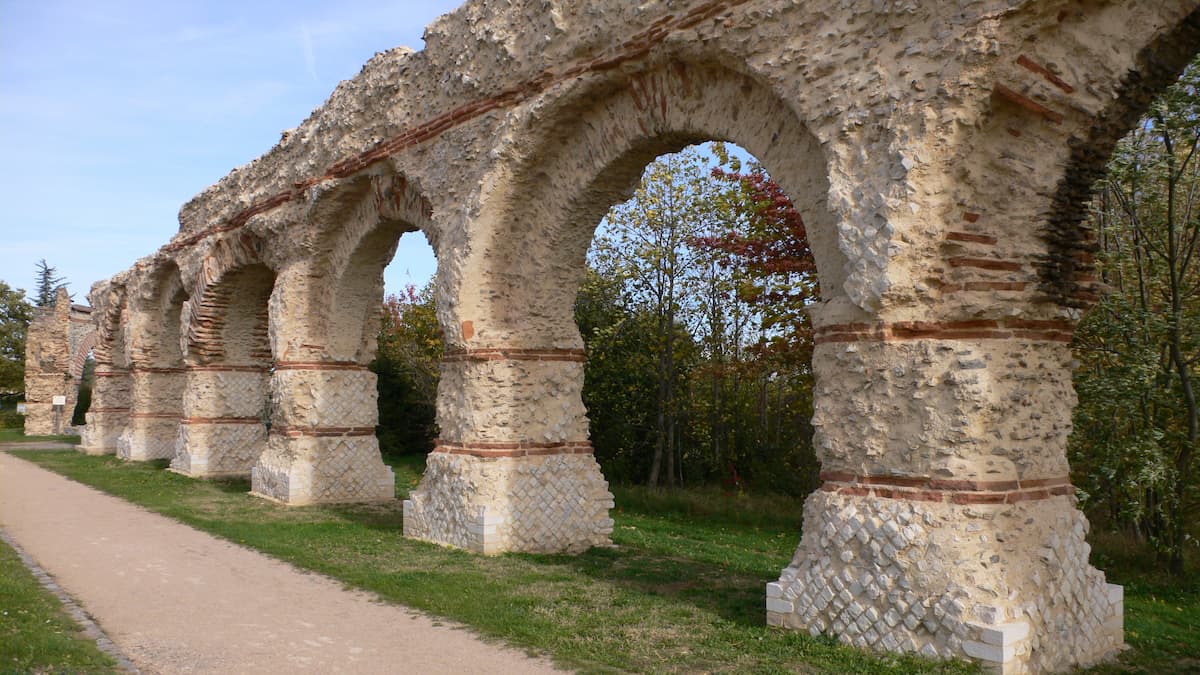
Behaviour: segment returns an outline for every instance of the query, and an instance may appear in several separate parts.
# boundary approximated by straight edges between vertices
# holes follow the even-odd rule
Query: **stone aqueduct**
[[[373,355],[383,271],[403,233],[422,231],[437,251],[438,315],[449,346],[438,395],[439,442],[405,511],[404,534],[477,551],[578,551],[610,541],[612,499],[591,449],[581,393],[585,353],[571,310],[594,227],[655,156],[701,140],[726,139],[750,150],[787,190],[807,221],[823,294],[812,313],[817,333],[814,427],[825,484],[807,500],[803,537],[792,562],[766,591],[768,623],[837,636],[861,648],[977,658],[1007,672],[1055,670],[1104,658],[1123,644],[1121,590],[1088,564],[1087,522],[1076,508],[1065,453],[1074,402],[1069,344],[1076,321],[1100,291],[1090,260],[1091,238],[1082,223],[1089,191],[1114,144],[1200,48],[1198,0],[646,0],[474,0],[429,26],[421,53],[401,48],[378,55],[266,155],[233,172],[183,207],[180,230],[166,246],[90,292],[98,332],[96,389],[82,448],[135,460],[170,457],[172,469],[195,477],[250,474],[253,494],[289,505],[391,499],[394,479],[377,452]]]

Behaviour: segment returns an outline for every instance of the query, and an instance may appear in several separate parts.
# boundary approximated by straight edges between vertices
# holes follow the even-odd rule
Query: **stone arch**
[[[73,354],[70,370],[71,379],[78,381],[82,376],[85,364],[89,356],[93,356],[94,351],[99,342],[99,336],[94,330],[85,335],[81,340],[78,346],[78,350]]]
[[[131,273],[127,272],[94,286],[89,296],[95,326],[96,344],[92,351],[96,362],[95,381],[91,406],[86,414],[86,424],[79,449],[86,454],[112,454],[116,452],[120,436],[128,426],[132,392],[128,343],[128,285]]]
[[[268,303],[274,287],[275,271],[263,262],[262,255],[265,245],[259,238],[244,233],[216,241],[205,254],[181,314],[181,326],[187,326],[182,338],[184,360],[191,365],[218,363],[265,367],[271,360],[271,351],[268,336]]]
[[[530,150],[514,172],[509,197],[490,219],[495,225],[480,232],[476,246],[483,254],[467,273],[479,286],[505,290],[485,292],[466,285],[463,295],[476,301],[460,310],[471,320],[474,345],[515,340],[543,347],[583,347],[573,327],[572,305],[594,229],[610,206],[626,198],[647,164],[656,157],[708,139],[731,141],[749,150],[783,186],[805,218],[819,270],[824,300],[844,297],[846,258],[837,247],[836,217],[828,207],[829,177],[824,149],[799,116],[770,86],[747,74],[713,63],[674,60],[651,65],[632,74],[610,76],[561,92],[529,122]],[[533,329],[526,333],[515,321]]]
[[[826,205],[829,183],[825,152],[790,106],[759,80],[717,64],[674,60],[653,63],[633,73],[606,75],[563,91],[543,103],[521,132],[526,152],[481,216],[458,294],[459,325],[445,326],[452,347],[443,366],[437,406],[441,435],[421,485],[406,505],[405,534],[478,550],[573,550],[607,541],[611,496],[591,452],[586,414],[582,402],[584,346],[572,315],[594,229],[610,206],[626,197],[652,158],[690,144],[715,139],[732,141],[752,151],[789,193],[807,221],[829,299],[840,298],[846,263],[837,247],[834,216]],[[490,471],[487,491],[467,488],[475,471]],[[547,524],[540,513],[561,509],[570,515]],[[530,474],[539,476],[537,485],[527,484]]]
[[[471,2],[432,25],[424,54],[397,49],[378,56],[274,149],[183,206],[180,233],[163,250],[178,259],[192,292],[183,316],[196,392],[232,389],[201,377],[224,359],[221,278],[252,286],[243,268],[278,272],[270,307],[276,369],[271,452],[254,469],[255,493],[289,502],[383,498],[391,484],[377,465],[357,471],[372,421],[361,404],[342,415],[343,392],[359,386],[368,338],[349,331],[329,345],[329,307],[360,307],[386,243],[420,218],[362,216],[362,232],[340,210],[377,211],[369,182],[402,166],[436,205],[439,231],[426,230],[439,253],[439,316],[451,344],[439,396],[440,446],[405,512],[405,533],[486,552],[573,550],[608,541],[610,496],[589,452],[579,389],[583,356],[569,309],[579,262],[604,204],[618,199],[649,157],[697,140],[726,137],[755,153],[790,192],[809,222],[826,301],[815,309],[816,430],[824,483],[807,501],[804,537],[791,565],[767,589],[768,622],[832,635],[861,648],[979,658],[1000,669],[1046,670],[1093,662],[1121,644],[1121,593],[1087,563],[1086,523],[1073,504],[1064,450],[1072,403],[1069,343],[1074,322],[1093,294],[1080,208],[1095,172],[1145,101],[1195,49],[1197,0],[1055,0],[1001,3],[799,3],[723,0],[623,3],[606,0]],[[124,347],[111,333],[97,348],[109,373],[119,374]],[[126,276],[96,290],[98,314],[120,304]],[[886,620],[869,628],[844,620],[847,613]],[[250,231],[272,239],[270,265]],[[774,134],[787,124],[801,129],[782,142]]]
[[[183,333],[181,321],[184,307],[189,297],[179,266],[174,260],[167,260],[147,273],[143,282],[138,296],[133,303],[133,309],[141,314],[143,325],[139,326],[133,342],[132,353],[135,366],[165,368],[178,368],[183,366]]]
[[[283,301],[274,303],[272,323],[277,361],[273,381],[273,423],[268,448],[252,471],[252,493],[288,504],[378,501],[394,499],[394,479],[391,469],[382,463],[375,431],[378,417],[376,376],[366,368],[375,355],[378,321],[384,298],[383,271],[394,255],[401,235],[421,230],[436,247],[430,203],[409,180],[387,163],[321,187],[304,215],[313,230],[315,255],[283,273],[292,286],[289,297],[308,312],[302,317],[286,309]]]
[[[324,252],[316,266],[329,282],[313,294],[313,311],[321,318],[329,357],[333,360],[366,364],[374,357],[377,322],[383,299],[383,271],[393,258],[401,236],[418,231],[424,234],[436,252],[437,241],[431,203],[406,176],[396,171],[388,162],[374,170],[354,176],[318,199],[307,215],[319,225],[317,250]]]
[[[277,273],[262,261],[264,242],[246,232],[216,240],[205,253],[181,314],[183,357],[186,375],[180,431],[171,467],[178,472],[197,477],[246,476],[266,445],[270,375],[273,362],[270,339],[269,308]]]
[[[1086,224],[1093,186],[1102,177],[1117,142],[1127,134],[1149,107],[1154,98],[1175,82],[1186,67],[1200,52],[1200,6],[1196,6],[1152,35],[1135,51],[1132,66],[1119,81],[1114,96],[1107,105],[1083,122],[1065,142],[1068,153],[1065,167],[1051,197],[1051,206],[1042,235],[1046,243],[1047,253],[1039,263],[1040,290],[1044,297],[1064,306],[1087,309],[1104,292],[1093,274],[1094,268],[1091,258],[1095,245]]]
[[[131,460],[172,459],[175,454],[182,414],[185,381],[181,320],[183,308],[188,298],[179,267],[174,260],[167,260],[141,273],[130,307],[132,332],[130,344],[132,388],[132,401],[129,426],[119,439],[117,453],[120,458]]]

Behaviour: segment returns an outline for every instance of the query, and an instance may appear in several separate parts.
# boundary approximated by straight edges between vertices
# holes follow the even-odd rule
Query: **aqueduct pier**
[[[182,208],[179,231],[164,247],[90,292],[98,334],[96,390],[82,448],[132,459],[170,458],[173,470],[197,477],[250,474],[253,494],[285,504],[391,500],[394,480],[378,453],[373,356],[384,269],[403,233],[421,230],[437,252],[438,317],[449,346],[437,399],[441,437],[420,485],[405,506],[405,534],[477,551],[577,551],[608,542],[612,500],[591,450],[581,392],[585,356],[571,308],[594,227],[655,156],[701,140],[726,139],[750,150],[787,191],[807,222],[823,295],[815,309],[815,441],[825,484],[807,500],[803,537],[792,562],[766,590],[768,623],[838,637],[859,648],[975,658],[1005,672],[1059,670],[1105,658],[1123,644],[1121,590],[1088,563],[1087,522],[1076,507],[1065,454],[1073,404],[1070,343],[1075,323],[1099,294],[1084,217],[1089,193],[1116,142],[1200,49],[1198,0],[881,0],[873,2],[764,0],[474,0],[429,26],[422,52],[400,48],[378,55],[266,155],[232,172]]]

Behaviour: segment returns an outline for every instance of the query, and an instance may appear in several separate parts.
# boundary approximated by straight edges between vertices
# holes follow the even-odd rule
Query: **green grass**
[[[41,442],[45,441],[77,444],[81,441],[79,436],[71,435],[26,436],[21,428],[0,428],[0,443],[21,442]]]
[[[95,643],[80,635],[80,628],[64,611],[59,600],[42,586],[23,564],[15,551],[0,540],[0,672],[80,672],[99,673],[118,672],[114,660],[99,650]]]
[[[1200,672],[1200,570],[1196,569],[1195,555],[1189,562],[1187,572],[1181,577],[1173,577],[1163,572],[1146,547],[1119,535],[1099,533],[1090,537],[1094,545],[1092,562],[1106,573],[1109,582],[1123,585],[1125,596],[1125,640],[1133,648],[1123,654],[1117,662],[1086,670],[1090,674],[1141,672],[1175,673]]]
[[[246,481],[197,481],[160,470],[166,463],[125,463],[110,457],[87,457],[76,453],[20,451],[14,454],[199,528],[376,593],[384,598],[469,624],[483,634],[550,655],[564,665],[589,671],[910,673],[921,672],[972,672],[969,664],[933,663],[911,658],[876,658],[840,647],[833,641],[763,626],[763,583],[774,580],[793,553],[800,534],[801,501],[782,497],[730,496],[708,489],[672,492],[616,487],[614,549],[595,549],[579,556],[514,554],[484,557],[401,538],[401,505],[285,508],[248,496]],[[1087,673],[1200,672],[1200,575],[1193,573],[1180,579],[1148,572],[1156,567],[1143,549],[1117,537],[1096,535],[1092,561],[1107,572],[1110,581],[1125,585],[1126,638],[1131,647],[1117,662],[1091,669]],[[424,468],[420,457],[392,461],[400,499],[415,487]]]
[[[798,502],[779,520],[747,513],[753,502],[711,494],[688,500],[650,492],[622,491],[615,514],[614,548],[595,549],[579,556],[515,554],[486,557],[402,538],[402,505],[284,508],[247,495],[246,481],[198,481],[160,470],[164,463],[124,463],[112,457],[89,457],[74,453],[23,451],[15,453],[65,475],[194,526],[375,593],[387,599],[468,624],[481,633],[555,658],[560,664],[586,671],[714,672],[939,673],[974,672],[963,663],[934,663],[910,657],[877,658],[838,645],[835,641],[764,626],[764,583],[776,579],[798,543]],[[394,462],[399,497],[414,487],[422,469],[419,459]]]

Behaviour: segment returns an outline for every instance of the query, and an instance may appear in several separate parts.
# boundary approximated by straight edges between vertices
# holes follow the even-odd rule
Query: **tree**
[[[86,424],[86,414],[90,408],[95,382],[95,360],[93,355],[89,354],[85,359],[81,375],[78,395],[75,407],[72,414],[71,425],[80,426]]]
[[[749,479],[794,494],[811,488],[818,472],[811,448],[811,333],[804,307],[816,294],[815,270],[801,218],[779,186],[758,165],[741,174],[740,162],[719,142],[661,157],[648,167],[631,200],[612,208],[598,232],[589,259],[592,267],[577,298],[576,315],[590,355],[583,397],[593,424],[593,441],[605,471],[643,470],[648,484],[682,485],[685,463],[692,478],[740,486]]]
[[[1127,528],[1154,548],[1170,571],[1182,574],[1184,549],[1199,503],[1193,465],[1200,438],[1200,409],[1195,392],[1200,349],[1200,184],[1200,59],[1156,101],[1140,124],[1119,144],[1110,163],[1108,177],[1099,184],[1092,217],[1099,239],[1098,268],[1111,291],[1080,324],[1075,347],[1082,366],[1075,379],[1080,398],[1071,447],[1080,485],[1092,505],[1104,507],[1110,522]]]
[[[27,330],[33,314],[33,308],[25,298],[25,291],[21,289],[13,289],[4,282],[0,280],[0,396],[12,396],[24,391],[25,347]]]
[[[65,278],[58,276],[56,268],[49,266],[44,258],[35,265],[37,289],[34,304],[38,307],[46,307],[54,304],[57,292],[61,288],[66,287]]]
[[[657,378],[655,370],[656,320],[650,312],[631,310],[625,305],[623,280],[615,276],[606,276],[589,267],[575,303],[575,318],[587,350],[583,401],[588,411],[592,441],[597,459],[609,480],[624,483],[639,483],[645,481],[655,449],[656,431]]]
[[[370,367],[377,376],[379,419],[377,433],[382,453],[390,455],[424,453],[431,450],[436,436],[436,399],[438,383],[438,365],[444,352],[444,343],[437,319],[433,285],[429,284],[419,292],[410,284],[401,296],[391,295],[386,298],[382,312],[377,355]]]
[[[601,274],[623,279],[626,307],[637,307],[654,317],[654,370],[657,386],[655,405],[656,429],[654,450],[647,483],[674,485],[680,481],[681,460],[679,442],[679,350],[680,324],[693,319],[703,261],[697,250],[687,247],[689,241],[712,226],[711,221],[718,216],[719,201],[710,194],[720,186],[710,177],[705,157],[695,146],[675,154],[665,155],[648,166],[632,198],[612,208],[592,247],[591,261]]]

